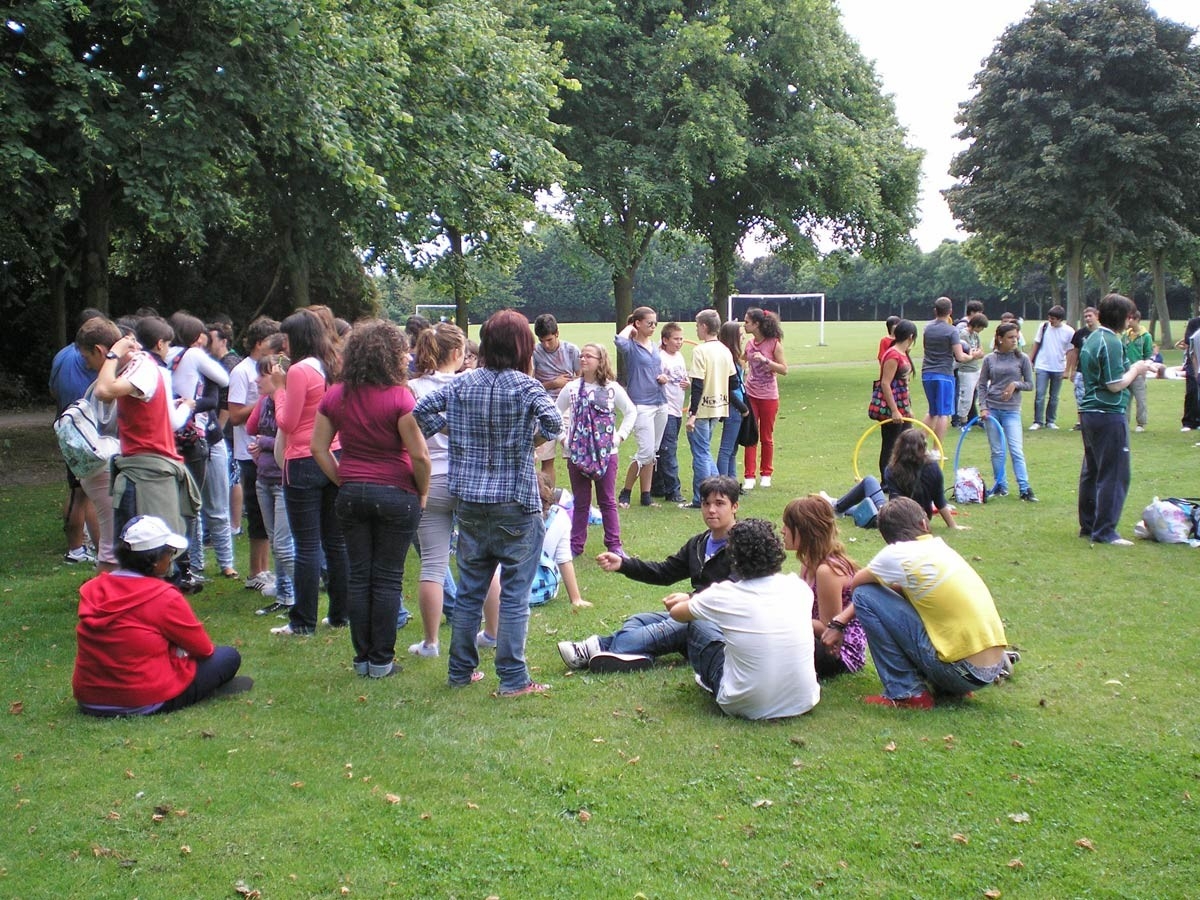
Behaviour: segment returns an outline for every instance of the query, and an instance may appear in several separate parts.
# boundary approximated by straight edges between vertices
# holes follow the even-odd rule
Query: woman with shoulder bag
[[[885,470],[891,459],[894,446],[900,435],[911,426],[903,420],[911,417],[911,404],[908,388],[908,381],[913,371],[913,365],[909,352],[917,337],[917,326],[912,322],[903,318],[895,327],[891,345],[886,348],[881,358],[880,373],[870,410],[871,418],[881,421],[881,448],[878,462],[881,480]]]

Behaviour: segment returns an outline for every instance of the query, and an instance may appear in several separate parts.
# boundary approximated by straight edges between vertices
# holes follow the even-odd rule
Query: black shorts
[[[250,540],[265,540],[269,538],[263,519],[256,490],[256,466],[253,460],[238,460],[243,488],[243,509],[247,522],[247,534]]]

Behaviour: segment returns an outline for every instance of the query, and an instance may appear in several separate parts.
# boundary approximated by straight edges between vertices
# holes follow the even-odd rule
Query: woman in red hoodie
[[[98,716],[144,715],[174,711],[208,697],[235,677],[241,662],[240,654],[232,647],[214,645],[184,597],[175,586],[163,579],[179,552],[187,548],[187,539],[172,532],[161,518],[144,515],[130,520],[115,547],[119,566],[115,572],[101,574],[82,585],[77,632],[77,656],[73,678],[73,692],[82,713]]]

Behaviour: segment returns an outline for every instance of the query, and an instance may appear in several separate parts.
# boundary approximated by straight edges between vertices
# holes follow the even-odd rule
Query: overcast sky
[[[885,92],[894,95],[899,121],[908,131],[908,143],[925,151],[917,242],[926,253],[946,238],[962,239],[939,191],[953,184],[947,173],[952,156],[962,148],[952,136],[959,130],[954,121],[959,103],[969,98],[971,81],[1007,26],[1022,19],[1033,4],[1027,0],[990,0],[968,3],[957,0],[836,0],[843,13],[843,27],[858,43],[865,57],[874,62]],[[1159,0],[1150,4],[1162,17],[1195,26],[1200,25],[1200,2],[1196,0]]]

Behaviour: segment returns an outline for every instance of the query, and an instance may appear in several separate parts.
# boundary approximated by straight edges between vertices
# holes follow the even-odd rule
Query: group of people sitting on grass
[[[752,719],[781,718],[807,713],[820,699],[819,679],[862,669],[868,647],[883,685],[883,693],[864,698],[871,705],[931,709],[937,696],[959,698],[1009,675],[1019,654],[1008,650],[1004,629],[987,586],[960,554],[929,532],[929,515],[915,500],[899,496],[881,505],[877,524],[887,545],[862,569],[848,556],[838,536],[834,510],[828,499],[817,494],[794,500],[784,509],[781,540],[770,523],[756,518],[738,522],[739,486],[734,479],[716,475],[700,484],[705,531],[689,539],[676,554],[658,563],[603,552],[597,559],[602,569],[645,583],[668,586],[688,579],[691,591],[670,593],[662,599],[663,609],[630,616],[614,634],[558,643],[559,652],[568,668],[602,672],[634,671],[651,667],[659,656],[677,653],[688,658],[698,683],[726,714]],[[785,551],[794,551],[801,564],[800,576],[781,574]]]

